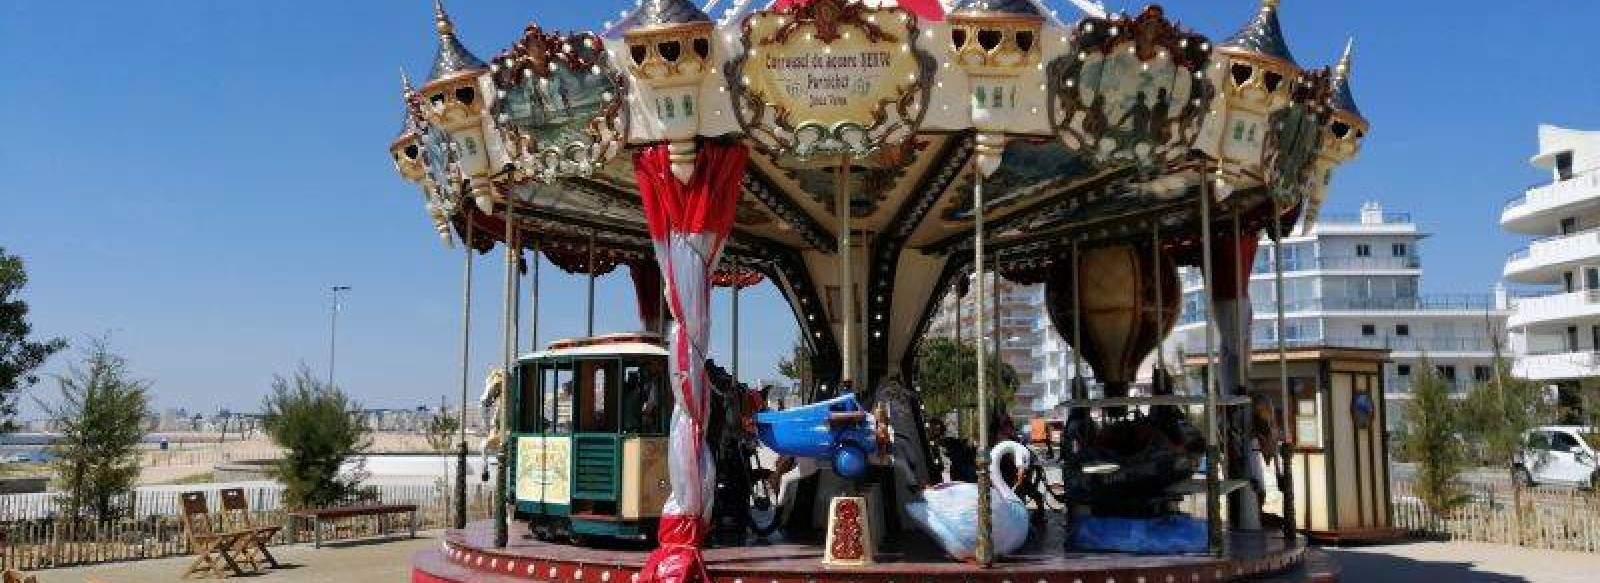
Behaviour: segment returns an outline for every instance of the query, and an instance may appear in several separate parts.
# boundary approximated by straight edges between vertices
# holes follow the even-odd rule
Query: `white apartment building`
[[[1474,383],[1492,378],[1495,335],[1504,338],[1509,311],[1503,293],[1463,294],[1420,294],[1422,267],[1419,245],[1425,236],[1407,214],[1386,213],[1378,203],[1368,202],[1357,216],[1323,215],[1311,230],[1296,229],[1283,242],[1284,276],[1285,344],[1289,346],[1321,346],[1387,348],[1392,353],[1383,379],[1391,429],[1403,422],[1411,378],[1424,356],[1461,394]],[[1279,248],[1264,237],[1252,273],[1249,290],[1253,308],[1252,341],[1257,350],[1277,347],[1274,260]],[[1205,353],[1205,314],[1199,269],[1182,269],[1184,301],[1179,324],[1165,345],[1170,355]]]
[[[1033,379],[1037,366],[1034,359],[1035,347],[1039,340],[1035,327],[1040,318],[1048,319],[1045,314],[1042,285],[1021,285],[1001,279],[988,297],[983,308],[984,330],[978,330],[976,315],[976,294],[971,291],[959,298],[953,293],[947,294],[930,320],[927,337],[959,338],[967,344],[982,339],[986,351],[993,351],[996,330],[999,337],[999,350],[1002,361],[1012,366],[1019,378],[1020,385],[1010,412],[1014,417],[1025,419],[1031,416],[1038,385]],[[993,282],[994,273],[987,276]]]
[[[1549,180],[1531,187],[1504,206],[1499,222],[1506,231],[1535,237],[1529,245],[1509,255],[1502,275],[1508,283],[1527,289],[1516,302],[1508,324],[1517,358],[1513,370],[1517,376],[1562,386],[1564,398],[1573,399],[1580,381],[1600,376],[1600,133],[1543,125],[1538,128],[1538,153],[1530,159],[1531,165],[1549,172]]]

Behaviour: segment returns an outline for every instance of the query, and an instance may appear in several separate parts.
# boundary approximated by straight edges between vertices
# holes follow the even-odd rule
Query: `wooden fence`
[[[1499,485],[1476,485],[1471,488],[1472,500],[1449,514],[1439,515],[1430,511],[1415,494],[1414,485],[1408,482],[1395,482],[1392,489],[1395,526],[1408,530],[1413,537],[1464,540],[1517,545],[1538,548],[1584,552],[1600,552],[1600,493],[1556,488],[1532,488],[1523,490],[1521,513],[1516,512],[1511,487]]]
[[[0,568],[29,570],[113,561],[144,559],[189,554],[190,550],[177,511],[178,492],[141,493],[132,503],[137,511],[128,518],[108,521],[72,520],[54,518],[0,519]],[[413,503],[419,506],[417,518],[419,528],[438,528],[450,525],[453,494],[450,489],[429,485],[388,485],[367,487],[363,496],[386,503]],[[312,534],[302,526],[302,532],[290,532],[287,511],[281,506],[282,486],[246,488],[246,494],[251,503],[251,521],[255,524],[279,524],[287,526],[271,542],[275,545],[310,540]],[[349,518],[332,531],[333,540],[376,535],[380,526],[377,516]],[[482,520],[490,517],[492,506],[492,488],[482,484],[469,486],[468,520]],[[214,490],[201,486],[214,510],[220,510],[220,499]],[[11,496],[0,496],[0,509],[15,509],[19,506],[7,500]],[[24,504],[43,504],[36,495]]]

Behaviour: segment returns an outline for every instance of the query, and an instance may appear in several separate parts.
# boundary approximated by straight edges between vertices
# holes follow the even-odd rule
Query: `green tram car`
[[[552,342],[547,349],[520,357],[513,374],[510,407],[514,413],[511,433],[513,469],[509,486],[514,494],[516,519],[527,521],[533,534],[540,539],[600,537],[649,540],[655,533],[661,508],[668,495],[667,434],[671,411],[671,392],[666,385],[668,354],[658,335],[633,333]]]

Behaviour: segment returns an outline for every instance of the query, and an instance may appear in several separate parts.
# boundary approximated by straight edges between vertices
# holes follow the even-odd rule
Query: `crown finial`
[[[1353,55],[1353,43],[1354,41],[1353,36],[1348,38],[1343,52],[1335,68],[1335,75],[1340,78],[1347,78],[1351,70]]]
[[[454,25],[444,8],[442,0],[434,0],[434,14],[436,29],[441,37],[450,36],[454,36]]]
[[[402,83],[403,94],[408,95],[414,93],[414,87],[412,81],[403,66],[400,69],[400,75]]]
[[[1279,6],[1281,0],[1262,0],[1262,10],[1276,10]]]

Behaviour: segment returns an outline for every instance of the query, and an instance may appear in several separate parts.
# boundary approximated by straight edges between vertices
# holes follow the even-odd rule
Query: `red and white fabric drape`
[[[704,364],[710,347],[710,279],[733,223],[740,181],[744,177],[748,151],[741,144],[707,142],[700,145],[693,175],[686,185],[673,175],[666,144],[645,147],[634,154],[635,172],[654,249],[664,281],[668,307],[676,322],[669,335],[670,379],[675,399],[667,452],[671,491],[664,505],[658,533],[659,547],[650,555],[639,578],[640,583],[681,583],[691,580],[708,581],[699,549],[709,526],[715,478],[714,462],[704,437],[710,387]]]

